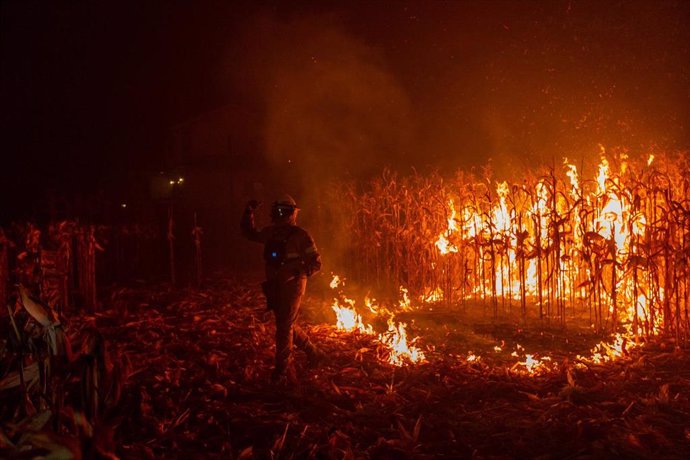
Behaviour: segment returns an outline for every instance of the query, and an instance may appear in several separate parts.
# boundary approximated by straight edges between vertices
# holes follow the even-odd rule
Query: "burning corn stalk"
[[[690,328],[688,311],[690,243],[690,169],[684,157],[648,157],[634,160],[622,153],[607,153],[602,149],[595,164],[577,164],[567,159],[523,176],[518,182],[496,181],[487,169],[477,176],[460,173],[450,180],[438,174],[401,176],[386,172],[363,191],[345,184],[337,193],[351,198],[345,224],[351,233],[354,258],[347,261],[347,270],[360,281],[388,293],[402,284],[408,289],[410,298],[461,305],[489,305],[496,316],[515,308],[523,314],[565,324],[568,317],[588,315],[592,325],[600,331],[624,332],[627,338],[644,338],[665,332],[685,340]]]

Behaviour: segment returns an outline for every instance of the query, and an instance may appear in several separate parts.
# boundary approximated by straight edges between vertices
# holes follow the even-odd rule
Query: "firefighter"
[[[244,237],[264,245],[264,253],[266,280],[262,285],[268,308],[274,312],[276,323],[276,342],[275,365],[271,381],[277,381],[284,376],[292,383],[297,381],[292,360],[292,352],[293,342],[306,352],[310,367],[316,366],[323,356],[296,322],[302,297],[305,292],[308,277],[317,272],[321,266],[321,260],[310,234],[295,223],[299,209],[294,199],[288,195],[283,195],[272,204],[271,211],[272,224],[260,230],[255,229],[254,213],[260,204],[254,199],[248,202],[241,220],[241,227]]]

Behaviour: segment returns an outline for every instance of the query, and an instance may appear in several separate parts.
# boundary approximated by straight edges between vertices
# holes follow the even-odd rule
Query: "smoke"
[[[279,173],[309,187],[333,176],[366,177],[388,164],[403,170],[428,166],[449,170],[485,164],[490,158],[509,174],[520,168],[552,163],[557,158],[596,157],[599,144],[641,150],[656,146],[681,149],[688,144],[687,66],[689,33],[685,24],[690,10],[680,2],[670,2],[667,7],[655,7],[645,1],[610,5],[563,1],[550,4],[498,2],[391,8],[376,2],[357,8],[331,6],[275,9],[255,14],[234,47],[231,87],[242,89],[234,96],[263,101],[262,126],[263,153]],[[385,26],[379,21],[385,15]]]
[[[403,85],[389,68],[382,52],[347,31],[335,16],[320,14],[301,15],[290,18],[279,17],[277,13],[264,11],[248,23],[243,39],[235,43],[230,58],[231,87],[243,89],[234,98],[250,105],[257,100],[262,102],[260,118],[264,122],[259,131],[263,156],[271,169],[262,180],[268,180],[266,195],[288,192],[296,198],[301,209],[299,222],[313,234],[324,258],[326,272],[347,250],[349,237],[338,213],[338,203],[329,202],[329,181],[345,179],[365,179],[379,174],[384,167],[393,166],[407,169],[415,152],[416,127],[411,103]]]
[[[372,47],[350,35],[331,16],[313,15],[293,20],[279,20],[274,15],[264,14],[255,19],[243,44],[247,66],[241,70],[242,86],[250,88],[264,102],[263,153],[277,172],[296,181],[306,189],[316,186],[326,179],[338,177],[364,177],[376,172],[384,165],[405,163],[414,141],[415,126],[408,97],[401,84],[387,68],[384,56]]]

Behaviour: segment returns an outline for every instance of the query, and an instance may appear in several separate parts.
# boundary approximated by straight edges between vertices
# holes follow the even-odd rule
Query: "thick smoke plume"
[[[386,164],[397,163],[410,152],[414,138],[414,126],[409,99],[402,85],[388,69],[381,53],[349,34],[332,18],[325,16],[310,16],[291,21],[280,21],[268,15],[259,17],[251,28],[250,61],[243,75],[255,80],[253,87],[264,102],[264,154],[277,171],[299,181],[301,185],[309,188],[323,183],[325,178],[370,175]]]

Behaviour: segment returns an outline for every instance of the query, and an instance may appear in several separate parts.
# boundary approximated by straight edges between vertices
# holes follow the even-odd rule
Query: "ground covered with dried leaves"
[[[272,314],[266,312],[257,282],[222,276],[200,290],[171,290],[163,286],[138,286],[114,290],[97,316],[73,318],[71,328],[96,326],[105,337],[111,353],[128,356],[129,373],[118,409],[117,454],[124,458],[320,458],[332,459],[383,458],[690,458],[690,361],[688,351],[669,343],[650,343],[615,363],[574,367],[573,356],[589,346],[585,339],[568,338],[569,331],[531,332],[517,326],[486,324],[474,326],[472,342],[442,314],[426,310],[412,327],[428,362],[396,368],[382,361],[385,354],[373,336],[336,331],[326,295],[322,298],[312,292],[304,301],[303,321],[312,338],[329,356],[319,369],[306,369],[304,355],[297,352],[298,385],[270,384],[274,330]],[[564,347],[553,354],[558,370],[535,376],[512,371],[509,359],[486,358],[470,363],[466,358],[469,345],[484,355],[499,341],[545,346],[558,342]],[[485,337],[486,349],[480,351],[477,337]]]

